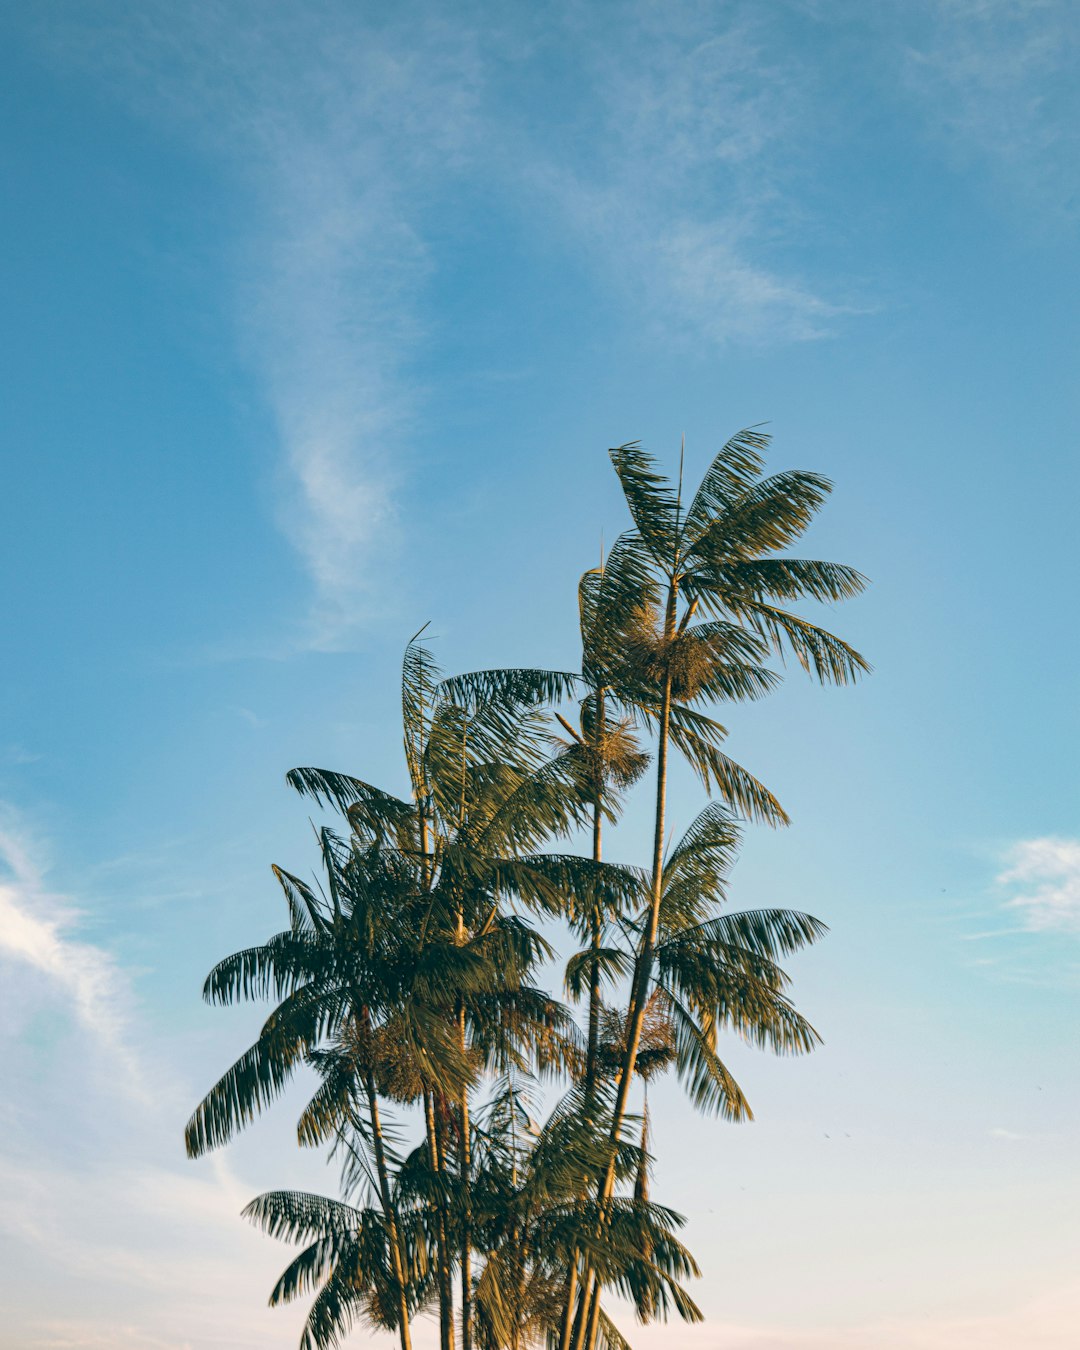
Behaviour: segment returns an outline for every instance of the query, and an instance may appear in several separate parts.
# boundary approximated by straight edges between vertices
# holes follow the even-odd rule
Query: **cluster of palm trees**
[[[723,902],[742,820],[787,822],[773,794],[722,751],[727,730],[702,709],[767,694],[780,679],[769,659],[791,654],[817,680],[843,685],[868,668],[851,646],[786,607],[793,600],[837,601],[860,592],[865,580],[850,567],[788,556],[830,490],[827,480],[806,471],[764,475],[765,434],[745,429],[722,447],[691,500],[665,479],[637,443],[610,451],[632,524],[580,583],[581,670],[503,669],[443,679],[420,632],[406,647],[401,687],[408,794],[400,797],[353,776],[308,767],[290,772],[289,784],[339,817],[318,832],[322,879],[314,885],[275,867],[289,913],[284,931],[214,967],[203,992],[212,1003],[269,998],[275,1005],[255,1042],[209,1091],[186,1127],[192,1157],[223,1144],[278,1096],[301,1066],[315,1089],[297,1124],[301,1144],[330,1147],[340,1157],[343,1200],[288,1191],[260,1195],[245,1212],[269,1233],[302,1245],[270,1295],[273,1303],[313,1294],[302,1346],[334,1346],[357,1322],[394,1332],[408,1350],[416,1316],[437,1314],[441,1350],[620,1350],[626,1343],[603,1306],[606,1295],[627,1299],[641,1319],[701,1316],[682,1283],[698,1269],[677,1235],[682,1218],[650,1199],[649,1080],[673,1068],[698,1109],[742,1121],[751,1109],[720,1055],[724,1032],[784,1054],[810,1051],[818,1036],[790,1002],[782,960],[824,932],[814,917],[781,908],[731,912]],[[652,854],[643,869],[603,860],[603,832],[651,765],[656,780]],[[673,848],[664,819],[670,752],[686,758],[712,799]],[[555,961],[565,962],[559,996],[546,989]],[[587,855],[568,851],[575,838],[591,839]],[[550,936],[574,948],[558,959]]]

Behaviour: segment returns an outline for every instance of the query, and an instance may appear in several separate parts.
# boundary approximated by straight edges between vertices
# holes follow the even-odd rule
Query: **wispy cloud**
[[[10,810],[4,809],[0,821],[0,962],[38,975],[50,991],[68,1004],[82,1027],[91,1034],[96,1050],[103,1049],[123,1067],[125,1082],[131,1092],[144,1092],[143,1075],[128,1043],[129,990],[113,957],[104,949],[77,937],[81,916],[68,899],[48,889],[35,840]]]
[[[19,1088],[5,1095],[0,1160],[0,1239],[6,1255],[0,1274],[0,1298],[5,1310],[0,1346],[85,1350],[98,1345],[166,1348],[295,1346],[301,1313],[265,1311],[266,1294],[286,1256],[238,1218],[255,1188],[237,1179],[224,1156],[216,1155],[198,1165],[183,1162],[181,1128],[197,1092],[176,1080],[191,1047],[158,1024],[149,1045],[134,990],[122,963],[84,935],[87,917],[83,903],[50,887],[43,845],[25,819],[6,809],[0,817],[0,988],[3,998],[0,1068]],[[48,1297],[43,1297],[39,1273],[50,1270]],[[315,1187],[326,1183],[321,1166]]]
[[[598,14],[597,28],[574,34],[584,53],[583,86],[596,94],[581,107],[572,149],[556,157],[536,151],[530,170],[589,251],[596,268],[663,338],[718,345],[814,339],[834,330],[838,317],[854,312],[851,305],[823,296],[791,270],[770,260],[785,252],[805,224],[785,186],[788,166],[797,158],[787,147],[814,113],[798,65],[760,16],[744,6],[712,7],[688,3],[662,7],[646,4],[628,6],[618,42]]]
[[[84,21],[51,15],[46,41],[112,87],[136,111],[226,168],[232,204],[222,218],[237,226],[224,302],[232,309],[239,341],[273,415],[279,442],[278,517],[313,582],[314,600],[300,645],[325,649],[347,645],[394,574],[399,501],[426,392],[417,370],[431,333],[427,306],[448,228],[466,192],[501,201],[588,269],[626,314],[628,328],[709,346],[819,338],[849,309],[780,261],[802,232],[781,168],[793,129],[808,121],[796,60],[768,56],[772,35],[751,6],[631,4],[615,25],[609,12],[564,2],[510,24],[496,6],[447,14],[438,5],[413,4],[394,17],[338,0],[250,8],[240,3],[191,6],[113,1]],[[543,89],[540,119],[528,90]]]
[[[930,0],[922,12],[928,20],[908,47],[908,79],[931,129],[962,159],[979,158],[1013,184],[1028,215],[1041,224],[1048,209],[1075,219],[1080,213],[1080,95],[1075,73],[1080,47],[1080,16],[1071,0]],[[905,17],[920,13],[915,6]]]
[[[1080,933],[1080,840],[1045,837],[1021,841],[1008,850],[1005,869],[997,876],[998,884],[1011,892],[1003,907],[1019,912],[1026,930],[1037,932],[1054,931]]]
[[[303,1309],[267,1310],[265,1296],[287,1255],[241,1221],[238,1213],[252,1194],[220,1165],[186,1176],[152,1163],[132,1163],[122,1157],[125,1144],[146,1151],[145,1125],[138,1134],[117,1130],[118,1151],[100,1156],[94,1169],[67,1167],[59,1156],[44,1161],[0,1155],[0,1180],[6,1194],[0,1224],[8,1257],[3,1275],[5,1323],[0,1345],[41,1350],[86,1350],[99,1346],[129,1346],[136,1350],[253,1347],[295,1347]],[[46,1263],[53,1276],[48,1300],[34,1293],[35,1275]]]
[[[425,330],[422,293],[433,263],[419,221],[441,175],[455,171],[470,135],[478,70],[468,27],[446,25],[435,11],[394,22],[342,3],[284,4],[253,12],[243,5],[177,6],[151,0],[139,6],[111,5],[80,27],[73,19],[49,27],[47,43],[106,80],[137,113],[182,138],[227,168],[238,233],[226,262],[232,278],[224,301],[232,311],[240,347],[259,379],[281,442],[278,519],[306,565],[315,592],[310,621],[297,643],[327,649],[347,643],[357,624],[376,609],[374,571],[382,583],[395,572],[383,555],[396,544],[395,486],[424,394],[407,370]]]

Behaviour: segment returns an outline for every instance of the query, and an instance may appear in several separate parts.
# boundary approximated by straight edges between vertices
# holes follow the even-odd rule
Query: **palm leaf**
[[[426,785],[423,769],[423,749],[427,739],[428,728],[437,698],[437,690],[440,674],[428,649],[420,637],[429,625],[425,624],[406,645],[402,668],[402,713],[406,761],[414,795],[418,800],[426,795]]]
[[[716,515],[727,510],[746,493],[764,466],[764,453],[770,442],[771,436],[754,428],[746,428],[733,435],[717,454],[703,478],[686,514],[685,535],[690,540],[707,528]]]
[[[826,630],[777,607],[747,599],[740,598],[730,602],[730,607],[741,615],[757,631],[769,639],[780,653],[790,650],[803,668],[821,682],[844,685],[871,671],[869,663],[850,645]]]
[[[675,1036],[677,1074],[686,1086],[693,1103],[700,1110],[717,1114],[728,1121],[735,1122],[754,1119],[750,1106],[736,1080],[719,1058],[696,1018],[671,991],[664,989],[664,1000],[670,1013]]]
[[[676,705],[671,710],[670,733],[672,741],[698,775],[707,791],[711,791],[714,785],[725,803],[747,819],[775,826],[788,824],[790,819],[773,794],[752,774],[721,751],[718,745],[726,736],[725,728],[707,716],[681,705]]]
[[[674,564],[677,542],[678,502],[667,481],[655,468],[655,458],[642,449],[638,441],[609,450],[609,456],[617,474],[636,529],[657,565],[666,570]]]
[[[777,599],[794,600],[805,596],[822,603],[832,603],[855,597],[869,584],[867,578],[852,567],[818,560],[790,558],[768,558],[737,562],[723,569],[724,586],[737,593],[741,591],[756,599]]]
[[[410,839],[416,816],[414,806],[359,779],[332,771],[310,767],[291,769],[286,775],[286,782],[299,793],[338,810],[356,826],[363,825],[373,833],[380,834],[385,832],[403,843]]]

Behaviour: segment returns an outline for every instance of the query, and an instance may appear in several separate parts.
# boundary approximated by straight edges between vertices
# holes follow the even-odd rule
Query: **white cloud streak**
[[[104,949],[76,937],[81,916],[68,899],[49,890],[31,837],[8,810],[4,812],[0,829],[0,961],[42,976],[48,989],[65,1001],[94,1042],[122,1066],[128,1090],[138,1094],[144,1091],[142,1071],[128,1044],[129,989],[113,957]]]
[[[463,188],[499,197],[549,241],[588,258],[595,278],[626,310],[629,325],[668,341],[757,344],[820,337],[847,311],[767,258],[798,234],[776,165],[785,137],[805,116],[795,62],[771,64],[755,12],[747,7],[632,4],[618,17],[567,2],[509,24],[502,12],[480,6],[447,19],[437,5],[411,5],[394,18],[337,0],[258,7],[234,3],[177,7],[162,0],[113,1],[80,27],[72,15],[50,23],[47,44],[112,85],[140,116],[166,127],[226,168],[238,210],[230,296],[239,340],[273,414],[279,444],[279,519],[314,585],[314,603],[300,647],[349,646],[359,624],[389,601],[376,598],[395,573],[399,499],[425,394],[414,368],[432,334],[427,308],[448,205],[452,216]],[[551,86],[539,121],[514,76]]]
[[[1068,0],[928,0],[847,22],[842,5],[806,2],[786,7],[635,0],[618,10],[566,0],[530,14],[479,4],[452,13],[422,0],[392,14],[338,0],[256,6],[234,0],[182,7],[159,0],[111,0],[85,20],[50,9],[46,43],[112,84],[140,116],[168,127],[226,170],[237,230],[225,303],[274,419],[278,444],[278,516],[313,585],[313,604],[296,646],[329,649],[351,645],[363,620],[391,605],[402,531],[397,513],[426,396],[418,360],[453,338],[434,327],[432,282],[445,262],[446,223],[470,192],[510,207],[524,226],[572,260],[582,256],[601,291],[616,297],[619,322],[650,340],[707,349],[820,339],[868,308],[842,276],[822,285],[804,259],[818,228],[812,186],[841,76],[807,62],[792,14],[813,16],[830,60],[855,35],[884,82],[913,96],[934,138],[1000,166],[1032,201],[1075,207],[1080,119],[1072,68],[1080,25]],[[482,208],[470,214],[470,228],[484,229]]]
[[[1072,0],[930,0],[923,11],[927,21],[908,47],[907,78],[931,130],[962,158],[982,160],[1011,184],[1019,205],[1037,226],[1045,223],[1046,213],[1077,219],[1080,187],[1080,99],[1075,72],[1080,49],[1080,17]]]
[[[297,550],[315,587],[308,627],[293,640],[301,647],[332,649],[348,644],[358,624],[378,609],[377,586],[391,576],[397,529],[394,490],[424,394],[407,370],[425,331],[422,296],[433,263],[419,223],[435,185],[459,166],[471,134],[477,70],[470,32],[431,15],[381,23],[349,4],[281,4],[270,9],[234,4],[183,7],[147,0],[137,6],[114,4],[84,28],[61,23],[46,36],[50,47],[108,80],[140,117],[157,122],[225,167],[237,208],[238,237],[227,261],[233,280],[224,301],[233,312],[239,345],[260,383],[276,425],[282,464],[277,491],[279,524]]]
[[[268,1312],[264,1301],[289,1249],[270,1243],[238,1217],[254,1189],[233,1175],[224,1156],[184,1164],[180,1130],[195,1090],[178,1087],[172,1075],[185,1046],[158,1027],[152,1048],[139,1036],[140,1010],[124,968],[108,951],[79,935],[86,919],[77,903],[50,888],[40,845],[24,821],[6,809],[0,817],[0,985],[4,1000],[0,1064],[18,1089],[5,1094],[0,1149],[0,1241],[6,1256],[0,1268],[0,1350],[86,1350],[98,1346],[130,1346],[133,1350],[295,1346],[303,1311]]]
[[[765,262],[770,252],[788,245],[799,231],[792,199],[784,191],[788,147],[813,114],[800,68],[755,11],[743,6],[716,8],[691,3],[664,7],[643,3],[628,7],[618,42],[605,22],[577,37],[586,51],[584,86],[597,91],[595,102],[580,119],[580,150],[553,161],[538,145],[531,156],[532,174],[588,250],[597,269],[662,340],[715,346],[801,341],[825,336],[852,307],[825,299],[804,282]]]
[[[1017,911],[1028,931],[1080,933],[1080,841],[1053,837],[1044,837],[1021,841],[1010,849],[1006,859],[1007,865],[997,878],[998,884],[1013,893],[1003,907]]]

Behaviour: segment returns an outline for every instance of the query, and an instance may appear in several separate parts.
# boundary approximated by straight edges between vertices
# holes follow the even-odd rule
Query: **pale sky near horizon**
[[[638,438],[674,467],[684,432],[690,476],[736,427],[768,421],[775,464],[821,470],[837,484],[806,551],[856,565],[874,585],[827,617],[876,667],[856,690],[818,690],[797,675],[762,704],[725,710],[730,752],[772,786],[794,819],[786,832],[748,831],[732,902],[800,906],[829,923],[830,936],[794,964],[795,997],[826,1043],[800,1062],[730,1052],[758,1119],[738,1128],[693,1116],[674,1082],[656,1090],[657,1198],[686,1213],[705,1325],[623,1329],[643,1350],[1068,1350],[1080,1323],[1080,832],[1076,764],[1077,237],[1080,224],[1080,12],[1066,0],[775,0],[771,3],[372,4],[18,0],[0,8],[3,660],[0,664],[0,1350],[276,1350],[296,1344],[302,1310],[264,1306],[289,1253],[237,1217],[248,1198],[271,1186],[333,1190],[334,1172],[294,1147],[291,1099],[217,1157],[186,1162],[180,1132],[194,1102],[253,1034],[261,1010],[206,1009],[198,988],[213,961],[276,930],[284,914],[268,866],[314,867],[307,806],[283,786],[288,767],[321,764],[401,788],[396,672],[404,640],[427,620],[446,668],[575,662],[575,579],[624,523],[605,447]],[[647,787],[612,843],[612,855],[640,862],[647,837]],[[677,771],[674,828],[689,823],[702,794]]]

